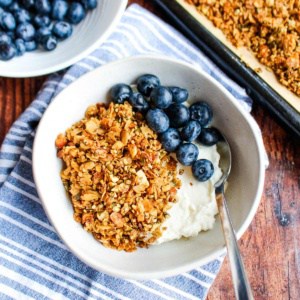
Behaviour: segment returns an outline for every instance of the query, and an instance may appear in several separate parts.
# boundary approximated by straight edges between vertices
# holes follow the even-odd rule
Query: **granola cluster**
[[[281,83],[297,95],[300,96],[300,0],[288,0],[284,1],[270,0],[186,0],[187,2],[196,6],[199,11],[212,21],[215,26],[221,29],[228,39],[237,47],[244,46],[252,50],[261,63],[265,65],[273,71]]]
[[[61,176],[64,185],[70,196],[74,210],[74,219],[81,224],[89,232],[106,247],[114,248],[119,250],[134,251],[138,247],[147,247],[163,234],[161,226],[167,216],[167,211],[172,203],[176,201],[176,193],[181,184],[177,177],[176,162],[162,147],[155,134],[146,124],[141,114],[133,112],[131,105],[126,102],[122,104],[110,103],[108,107],[102,104],[93,105],[88,108],[84,118],[75,124],[63,134],[59,135],[56,140],[57,154],[65,163]]]

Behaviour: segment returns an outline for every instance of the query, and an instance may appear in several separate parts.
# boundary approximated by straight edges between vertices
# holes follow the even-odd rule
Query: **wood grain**
[[[261,128],[265,145],[270,161],[270,165],[267,171],[263,196],[256,215],[251,225],[239,242],[254,293],[256,299],[300,299],[300,162],[299,152],[300,143],[293,138],[282,129],[264,109],[254,104],[253,115]],[[30,103],[44,82],[45,77],[26,79],[0,78],[0,144],[11,125]],[[219,274],[208,295],[208,300],[225,299],[223,300],[234,299],[229,266],[226,259]],[[162,12],[149,0],[130,0],[129,3],[138,3],[168,21]]]

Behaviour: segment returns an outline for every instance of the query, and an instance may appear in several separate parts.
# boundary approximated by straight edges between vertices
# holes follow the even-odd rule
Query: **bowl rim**
[[[138,60],[155,60],[156,62],[165,61],[183,66],[189,68],[213,83],[218,88],[225,93],[238,111],[245,119],[253,133],[258,153],[259,168],[258,183],[254,200],[245,220],[239,229],[236,233],[238,240],[244,234],[252,221],[259,206],[263,191],[265,175],[265,169],[267,164],[266,154],[260,130],[254,119],[230,93],[215,79],[195,65],[172,58],[156,54],[154,55],[138,55],[111,62],[97,68],[83,75],[79,79],[85,76],[90,76],[94,72],[98,72],[100,68],[108,66],[115,65]],[[39,123],[36,133],[33,145],[32,158],[33,176],[38,194],[41,200],[42,205],[49,220],[59,236],[70,251],[82,261],[88,265],[99,271],[109,275],[125,279],[142,280],[159,279],[177,275],[191,270],[199,266],[207,263],[215,259],[221,260],[220,257],[226,254],[225,241],[223,247],[194,261],[169,270],[148,272],[146,271],[133,272],[121,271],[115,268],[108,269],[104,266],[98,264],[82,255],[65,240],[61,234],[60,228],[56,227],[51,217],[43,200],[43,194],[39,187],[39,179],[37,175],[39,166],[36,160],[36,155],[35,155],[41,129],[43,125],[44,121],[45,112]],[[48,107],[49,108],[58,99],[57,94]],[[59,94],[61,96],[68,87]],[[76,80],[69,85],[76,84]]]
[[[10,71],[10,67],[3,71],[0,70],[0,76],[5,77],[20,78],[24,78],[41,76],[56,72],[64,69],[76,63],[91,53],[101,45],[113,31],[119,22],[127,6],[128,0],[119,0],[120,4],[114,18],[105,31],[105,32],[88,47],[76,55],[72,57],[61,63],[52,65],[50,62],[48,67],[42,68],[38,70],[30,71],[23,72],[22,70],[18,71]],[[9,63],[10,62],[4,62]]]

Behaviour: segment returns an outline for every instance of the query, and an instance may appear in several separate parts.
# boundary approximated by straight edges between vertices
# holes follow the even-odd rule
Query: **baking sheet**
[[[252,53],[245,48],[237,48],[227,41],[224,34],[218,29],[205,17],[198,12],[195,7],[187,3],[183,0],[154,0],[168,15],[174,23],[175,26],[180,30],[215,62],[224,71],[246,89],[247,93],[260,104],[267,108],[281,123],[293,133],[300,137],[300,98],[278,82],[272,72],[267,70],[266,67],[259,63]],[[258,67],[262,70],[260,73],[254,72]]]
[[[233,52],[246,64],[253,70],[261,69],[261,72],[257,72],[257,75],[260,77],[268,84],[282,97],[293,107],[300,113],[300,97],[293,93],[284,86],[278,82],[273,72],[269,70],[256,59],[253,53],[248,50],[244,47],[237,48],[230,43],[226,38],[222,31],[214,26],[212,22],[208,20],[205,16],[198,12],[196,8],[183,0],[176,0],[182,7],[209,30],[209,32],[215,36],[225,45]]]

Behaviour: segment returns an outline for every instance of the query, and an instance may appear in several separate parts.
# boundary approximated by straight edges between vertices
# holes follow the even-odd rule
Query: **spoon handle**
[[[242,259],[240,253],[236,238],[235,232],[234,232],[230,218],[224,193],[224,188],[223,184],[218,188],[216,188],[216,198],[224,235],[227,248],[231,271],[235,294],[237,300],[254,300],[252,293],[250,285],[247,277]]]

